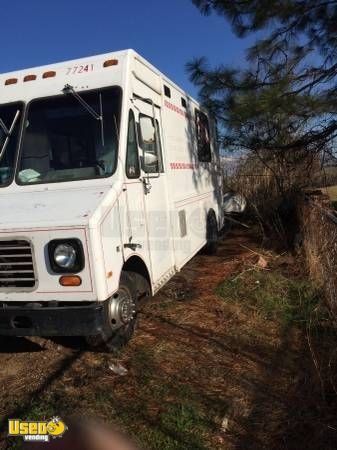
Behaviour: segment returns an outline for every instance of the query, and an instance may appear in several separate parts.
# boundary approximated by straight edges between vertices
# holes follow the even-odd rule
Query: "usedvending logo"
[[[65,423],[58,417],[54,417],[48,421],[26,421],[18,419],[10,419],[8,427],[8,436],[13,437],[22,437],[24,441],[49,442],[51,438],[61,438],[68,429]]]

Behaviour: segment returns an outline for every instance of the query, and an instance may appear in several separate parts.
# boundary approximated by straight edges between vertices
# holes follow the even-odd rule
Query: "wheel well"
[[[137,273],[145,278],[148,282],[150,286],[152,286],[151,279],[147,268],[145,263],[144,262],[140,257],[136,256],[132,256],[125,262],[122,270],[125,271],[129,271]]]

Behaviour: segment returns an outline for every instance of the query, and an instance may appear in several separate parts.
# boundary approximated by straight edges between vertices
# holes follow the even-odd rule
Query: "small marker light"
[[[17,78],[9,78],[11,79],[7,79],[5,82],[5,84],[6,86],[10,85],[17,84],[18,80]]]
[[[36,78],[36,75],[30,74],[32,75],[26,75],[23,80],[25,82],[33,81],[36,80],[37,76]]]
[[[56,76],[56,72],[54,71],[46,71],[48,72],[44,72],[42,76],[43,79],[51,78]]]
[[[110,60],[106,60],[103,64],[103,66],[104,68],[118,65],[118,60],[116,59],[112,59]]]
[[[80,286],[82,283],[82,281],[80,277],[75,275],[68,275],[64,276],[61,276],[59,280],[59,282],[62,286],[67,287],[73,287]]]

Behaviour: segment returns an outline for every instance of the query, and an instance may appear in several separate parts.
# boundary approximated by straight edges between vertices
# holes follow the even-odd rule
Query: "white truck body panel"
[[[132,257],[143,261],[149,273],[152,291],[156,291],[206,244],[206,218],[210,210],[214,211],[219,229],[224,221],[221,206],[221,181],[213,126],[210,127],[212,160],[209,164],[198,161],[195,122],[195,110],[201,106],[139,55],[132,50],[127,50],[20,71],[0,75],[0,105],[19,101],[28,104],[35,99],[62,95],[62,90],[67,83],[79,93],[118,85],[123,91],[119,134],[118,163],[113,176],[103,178],[44,184],[20,185],[14,179],[9,186],[0,188],[0,239],[25,239],[31,242],[35,260],[35,274],[37,282],[33,290],[0,289],[0,302],[69,301],[103,301],[110,297],[118,288],[120,274],[126,261]],[[131,108],[138,124],[141,115],[153,117],[158,121],[164,170],[157,176],[148,177],[142,172],[140,177],[133,179],[126,178],[125,167],[129,112]],[[48,264],[47,246],[51,239],[73,238],[80,239],[84,247],[85,267],[78,275],[83,279],[80,287],[62,287],[59,282],[60,275],[52,272]],[[111,59],[119,61],[117,65],[104,67],[104,62]],[[43,73],[54,70],[55,77],[43,79]],[[36,80],[24,82],[24,76],[36,74]],[[148,193],[143,190],[146,179],[152,187]],[[14,85],[4,85],[8,79],[18,79]],[[170,91],[170,98],[164,94],[164,84]]]

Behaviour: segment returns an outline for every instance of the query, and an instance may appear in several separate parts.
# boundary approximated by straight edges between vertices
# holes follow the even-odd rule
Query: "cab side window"
[[[142,168],[145,173],[158,173],[163,172],[160,138],[159,126],[158,121],[146,115],[140,114],[139,119],[139,144],[142,150],[141,160]]]
[[[207,115],[200,111],[196,109],[195,112],[195,120],[197,140],[198,152],[198,158],[200,162],[211,162],[211,151],[210,138],[209,123]]]
[[[126,174],[128,178],[140,178],[140,169],[138,153],[138,149],[136,131],[136,126],[134,114],[131,109],[129,113],[128,132],[127,142],[126,163]]]

